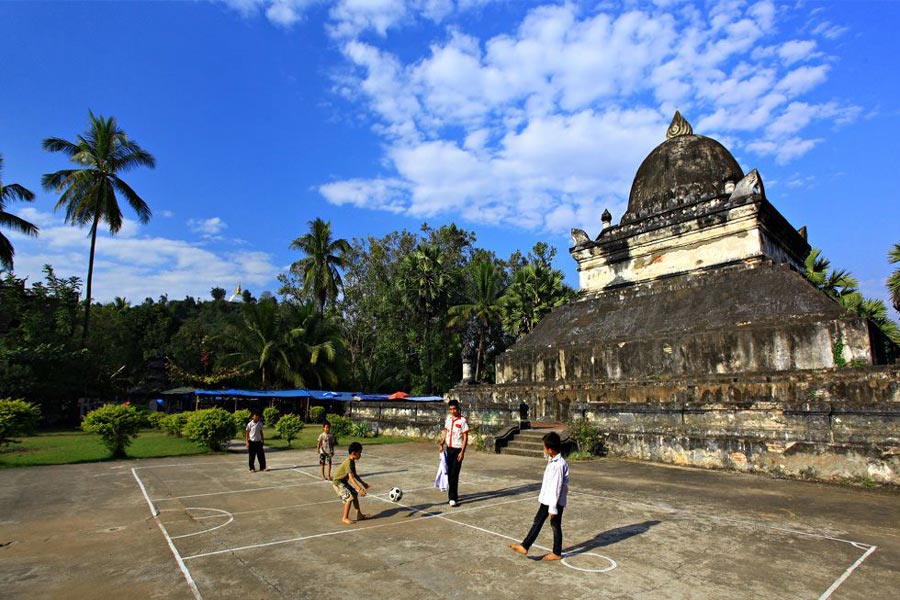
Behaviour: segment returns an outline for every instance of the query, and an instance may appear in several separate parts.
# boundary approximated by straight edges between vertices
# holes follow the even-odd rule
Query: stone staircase
[[[511,455],[533,457],[539,458],[544,456],[542,438],[550,429],[528,429],[515,434],[514,438],[504,447],[501,449],[501,453]]]

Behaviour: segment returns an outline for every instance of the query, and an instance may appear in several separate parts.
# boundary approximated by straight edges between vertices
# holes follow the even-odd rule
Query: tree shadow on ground
[[[585,541],[570,547],[564,550],[564,555],[570,556],[588,552],[594,549],[611,545],[640,534],[646,533],[653,526],[660,524],[662,521],[652,520],[624,526],[605,531],[600,533],[590,540]]]

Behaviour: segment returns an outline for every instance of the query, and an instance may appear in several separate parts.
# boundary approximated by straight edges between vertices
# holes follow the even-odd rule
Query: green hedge
[[[20,399],[14,400],[10,398],[0,400],[0,445],[8,443],[8,439],[15,436],[32,434],[40,418],[40,408],[36,405]]]
[[[287,414],[280,418],[275,426],[276,430],[287,443],[289,448],[291,445],[291,441],[296,438],[298,433],[304,428],[304,424],[301,418],[294,414]]]
[[[331,428],[331,432],[337,436],[348,436],[352,435],[352,429],[353,423],[351,419],[334,414],[330,414],[326,416],[326,420],[330,423]]]
[[[252,415],[250,409],[242,409],[234,411],[232,415],[235,425],[237,432],[242,432],[245,430],[248,423],[251,419]]]
[[[177,413],[165,415],[160,421],[160,427],[169,434],[178,437],[182,437],[184,428],[187,422],[188,417],[190,413],[183,412],[181,413]]]
[[[232,414],[220,408],[212,408],[193,412],[189,415],[183,430],[184,436],[195,443],[215,451],[224,450],[227,444],[237,433],[237,428]]]
[[[263,410],[263,415],[264,424],[269,427],[274,427],[277,423],[280,417],[280,412],[277,408],[273,407],[268,407]]]
[[[326,410],[324,406],[314,406],[309,408],[309,417],[311,423],[321,423],[323,422]]]
[[[82,424],[82,428],[85,432],[97,434],[114,458],[126,457],[126,449],[133,441],[145,423],[145,415],[132,406],[107,404],[87,414]]]

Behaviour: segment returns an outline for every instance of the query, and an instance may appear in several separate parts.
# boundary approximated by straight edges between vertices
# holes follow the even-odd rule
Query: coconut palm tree
[[[14,183],[4,185],[2,177],[3,158],[0,154],[0,225],[30,236],[37,236],[39,231],[37,226],[13,214],[6,212],[8,202],[15,200],[30,202],[35,198],[33,193],[21,185]],[[9,271],[13,270],[14,249],[12,243],[0,232],[0,266]]]
[[[319,312],[323,313],[327,302],[334,302],[338,296],[343,285],[340,270],[347,266],[347,255],[351,249],[350,244],[344,239],[332,240],[330,223],[318,218],[308,223],[310,231],[294,240],[290,245],[290,249],[302,251],[306,256],[293,263],[290,268],[293,273],[301,278],[303,294],[317,302]]]
[[[419,322],[423,325],[424,333],[422,340],[425,348],[425,370],[427,378],[427,393],[432,393],[433,381],[431,351],[431,335],[433,322],[437,316],[439,306],[442,300],[446,299],[451,282],[451,277],[444,263],[444,257],[440,247],[434,244],[420,243],[413,252],[404,257],[401,263],[400,290],[406,302]]]
[[[887,285],[890,295],[892,304],[896,311],[900,311],[900,266],[892,272],[887,281]],[[900,263],[900,242],[892,247],[888,254],[888,259],[890,264],[896,264]]]
[[[502,285],[502,273],[492,262],[486,260],[474,262],[470,268],[473,277],[469,296],[469,302],[450,307],[448,313],[450,317],[449,327],[464,327],[469,323],[474,321],[476,325],[477,344],[474,380],[478,382],[481,371],[480,367],[484,358],[487,336],[493,325],[500,322],[502,315],[502,307],[500,300],[503,292]]]
[[[118,175],[140,166],[155,167],[155,160],[151,154],[144,150],[119,127],[114,117],[96,116],[89,110],[89,128],[73,142],[53,137],[43,140],[43,149],[52,152],[61,152],[79,167],[43,175],[42,182],[44,188],[61,194],[55,209],[66,208],[66,223],[79,227],[90,226],[91,243],[86,288],[86,302],[82,343],[86,340],[89,327],[92,281],[97,232],[101,222],[107,225],[111,234],[116,234],[122,228],[123,218],[117,195],[123,196],[135,212],[143,225],[150,221],[152,214],[148,204]]]

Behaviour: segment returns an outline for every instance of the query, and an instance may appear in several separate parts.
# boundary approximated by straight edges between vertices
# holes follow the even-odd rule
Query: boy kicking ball
[[[567,500],[568,482],[568,467],[567,463],[560,453],[561,449],[561,441],[558,433],[551,432],[543,436],[544,451],[550,458],[544,474],[542,485],[538,500],[540,504],[531,529],[522,544],[509,544],[510,549],[520,554],[527,555],[528,550],[536,539],[546,519],[549,514],[553,535],[553,545],[552,552],[544,556],[541,560],[550,561],[560,560],[562,556],[562,533],[561,520]]]
[[[361,457],[363,445],[358,442],[352,442],[348,448],[349,454],[348,458],[344,460],[336,470],[332,481],[334,489],[343,502],[342,524],[351,524],[355,523],[349,517],[351,503],[357,511],[357,520],[364,520],[369,517],[361,512],[358,495],[365,496],[369,487],[357,474],[355,464]]]

